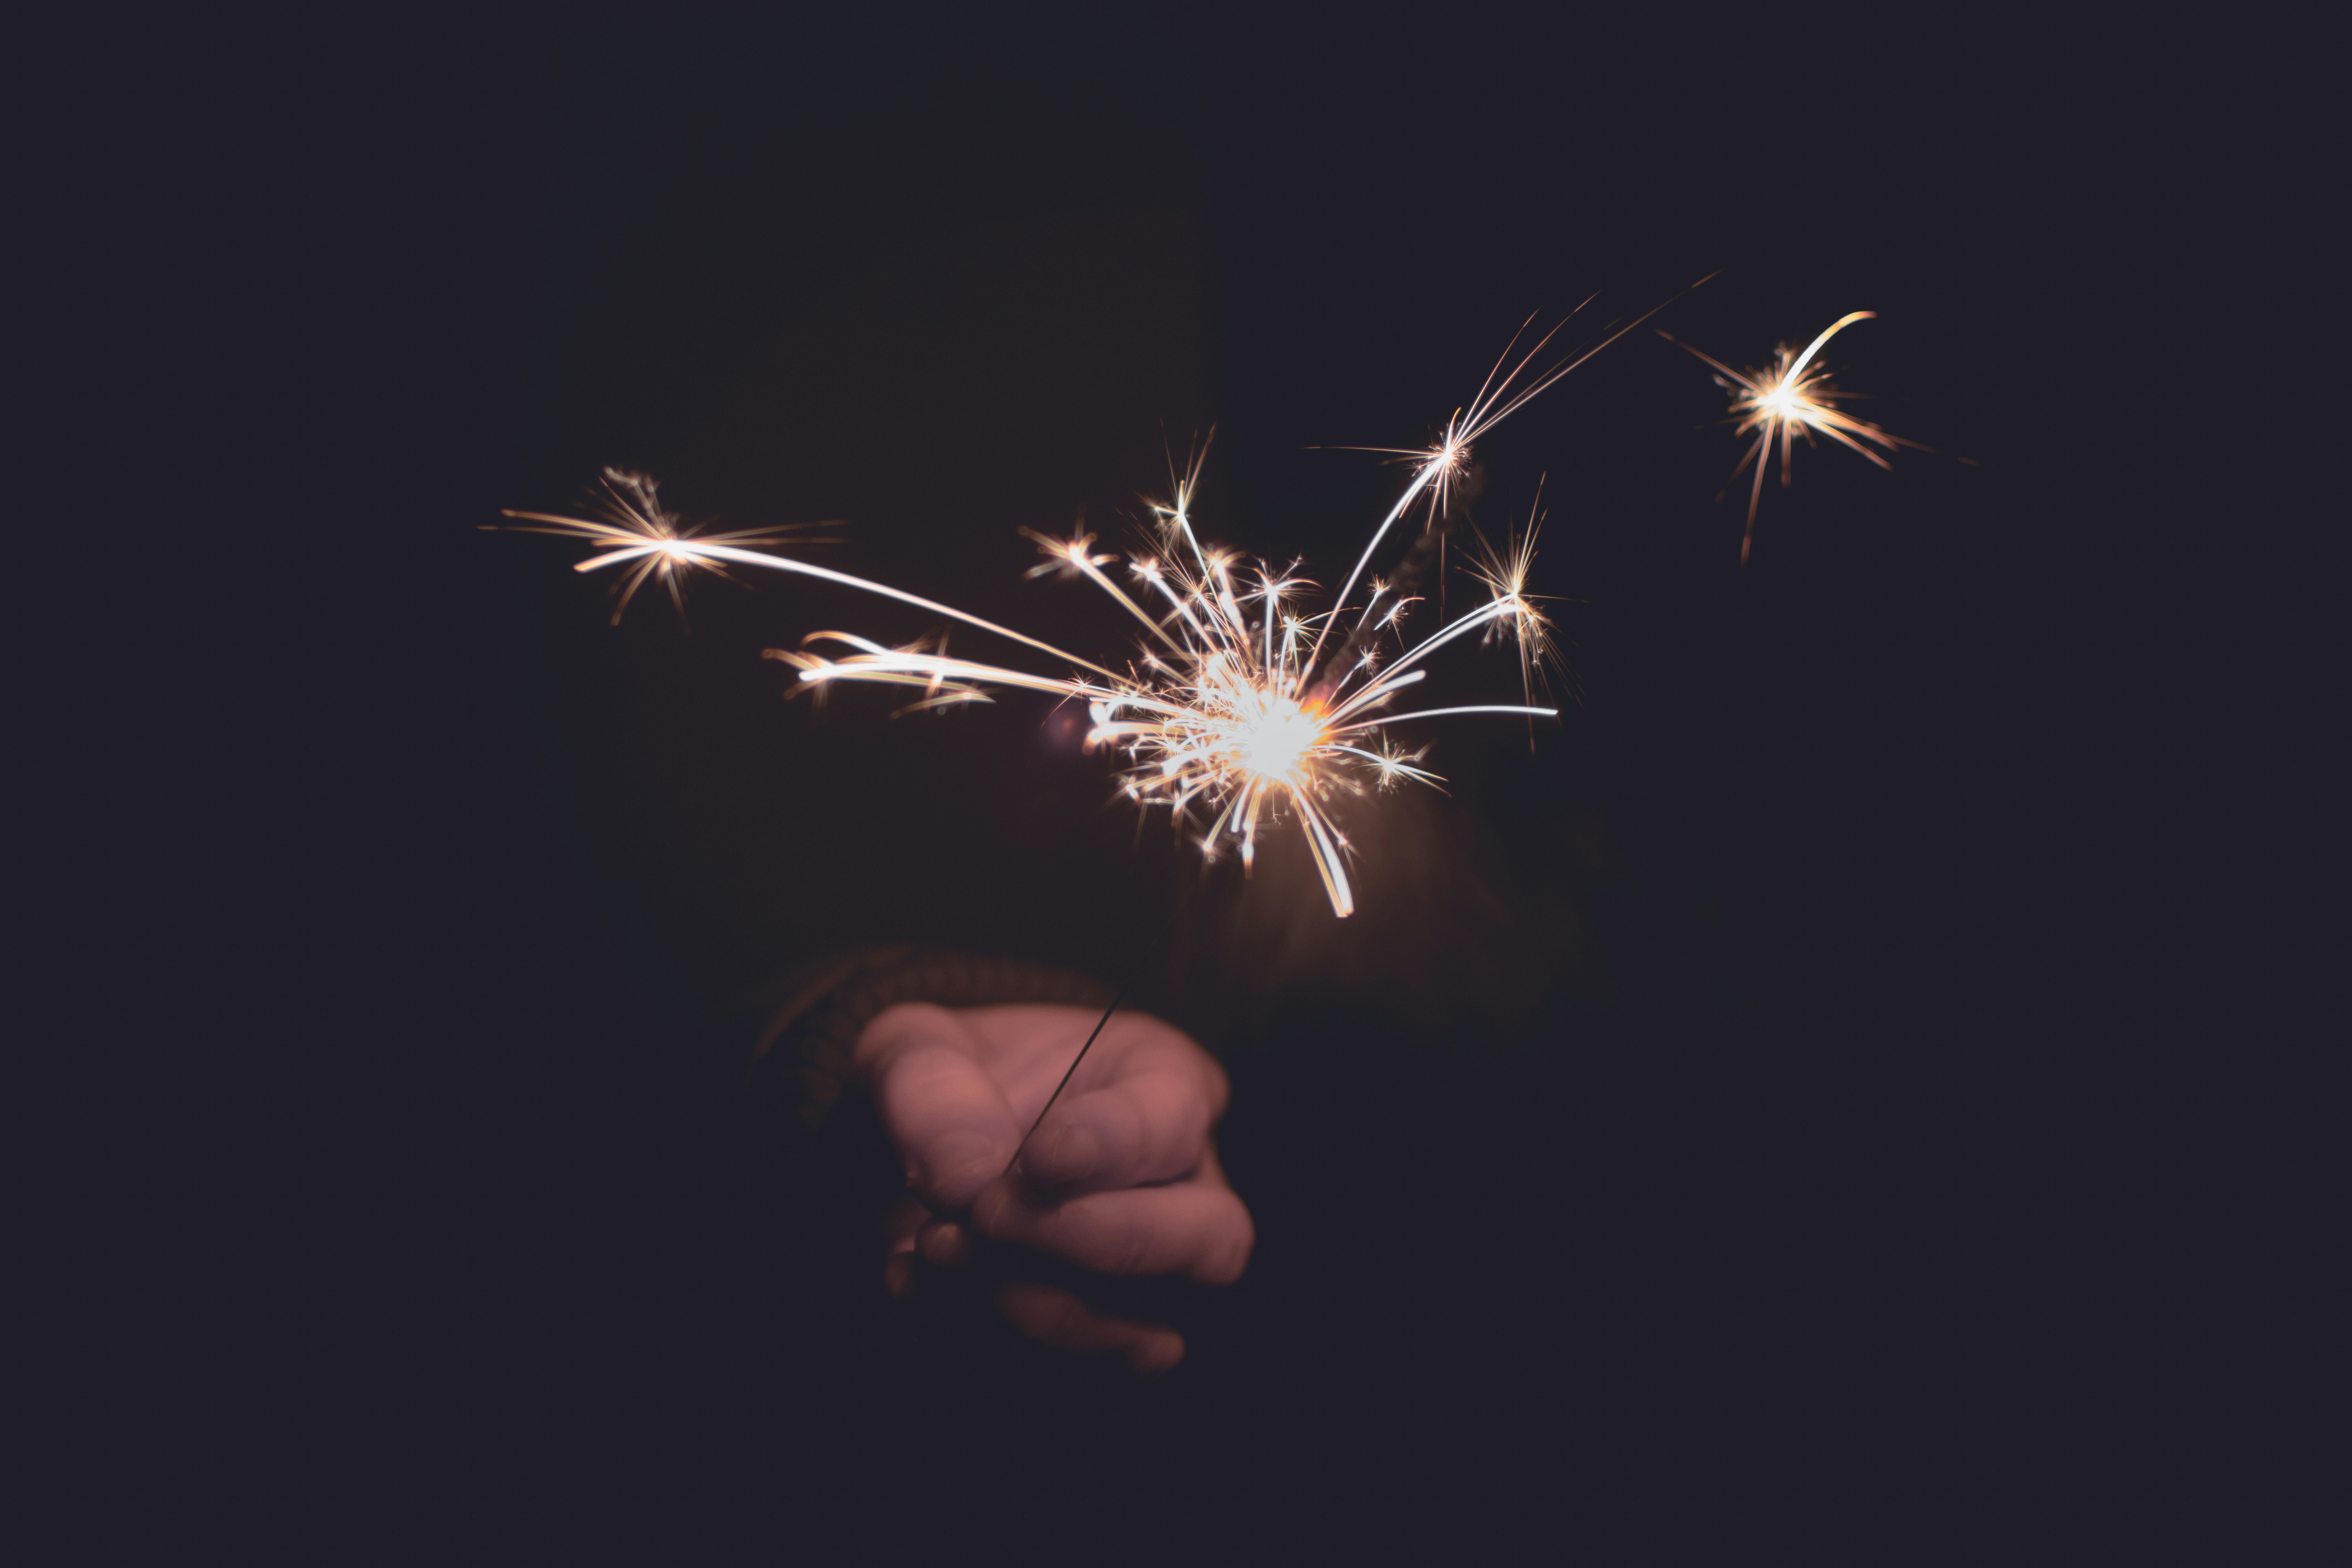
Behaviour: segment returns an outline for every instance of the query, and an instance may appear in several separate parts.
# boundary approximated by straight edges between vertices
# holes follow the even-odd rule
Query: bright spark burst
[[[803,689],[818,690],[843,679],[919,687],[918,708],[988,700],[988,687],[1022,687],[1085,701],[1091,721],[1086,743],[1123,755],[1120,789],[1141,807],[1167,806],[1176,826],[1206,821],[1195,842],[1211,861],[1235,841],[1245,869],[1254,866],[1260,829],[1296,818],[1335,912],[1344,918],[1355,906],[1345,862],[1355,847],[1333,815],[1339,799],[1406,780],[1436,785],[1440,776],[1419,766],[1427,748],[1407,753],[1386,741],[1385,727],[1410,720],[1477,712],[1553,718],[1558,710],[1529,705],[1448,707],[1407,713],[1385,712],[1396,694],[1425,679],[1419,662],[1445,644],[1480,629],[1522,636],[1533,626],[1523,593],[1503,592],[1376,671],[1369,655],[1317,683],[1315,652],[1337,611],[1308,617],[1293,613],[1290,600],[1313,584],[1202,543],[1191,516],[1198,460],[1156,509],[1156,540],[1125,564],[1140,600],[1105,571],[1118,557],[1096,552],[1091,533],[1059,539],[1032,533],[1046,560],[1034,570],[1088,579],[1144,627],[1147,637],[1124,675],[1069,656],[1085,673],[1055,678],[957,658],[921,644],[894,649],[846,632],[813,633],[799,650],[767,650],[799,670]],[[1355,616],[1387,627],[1400,619],[1377,592]],[[827,643],[848,652],[806,650]]]
[[[1660,335],[1687,350],[1719,373],[1714,379],[1730,395],[1738,436],[1757,430],[1759,437],[1732,472],[1733,479],[1752,462],[1755,469],[1740,557],[1743,566],[1748,558],[1768,457],[1774,441],[1779,441],[1782,486],[1791,483],[1791,438],[1801,430],[1808,439],[1817,431],[1852,448],[1883,469],[1891,466],[1864,440],[1892,451],[1899,446],[1919,445],[1888,434],[1875,425],[1852,417],[1835,405],[1843,395],[1829,384],[1826,367],[1808,368],[1822,346],[1845,326],[1875,317],[1873,311],[1855,311],[1840,318],[1793,359],[1787,345],[1777,347],[1773,370],[1739,372],[1662,331]]]
[[[690,571],[706,570],[725,577],[725,562],[739,558],[745,545],[778,543],[819,523],[704,534],[660,504],[656,479],[642,474],[606,467],[599,481],[604,521],[508,510],[502,514],[523,521],[513,530],[588,540],[603,553],[577,565],[582,573],[625,563],[635,563],[619,585],[611,622],[617,625],[632,599],[649,578],[659,576],[679,612],[684,613],[680,582]],[[808,537],[800,542],[834,542]]]
[[[1122,755],[1121,791],[1141,807],[1168,806],[1174,826],[1206,821],[1196,843],[1212,862],[1234,841],[1245,868],[1254,866],[1259,831],[1295,818],[1338,917],[1355,909],[1346,864],[1356,847],[1333,815],[1340,800],[1405,781],[1440,786],[1440,775],[1420,766],[1429,748],[1405,752],[1385,735],[1389,725],[1470,713],[1553,719],[1559,710],[1532,702],[1537,668],[1556,654],[1528,583],[1538,517],[1474,569],[1492,597],[1412,647],[1402,646],[1412,583],[1372,580],[1361,605],[1349,599],[1391,527],[1419,502],[1427,502],[1426,530],[1438,531],[1475,440],[1655,310],[1612,331],[1599,346],[1518,384],[1551,332],[1505,370],[1517,339],[1435,444],[1408,454],[1414,474],[1379,525],[1328,611],[1302,616],[1292,602],[1313,583],[1202,543],[1191,515],[1201,460],[1196,457],[1155,513],[1154,538],[1125,564],[1133,595],[1104,569],[1118,563],[1085,532],[1063,540],[1033,533],[1046,559],[1032,571],[1091,581],[1148,633],[1124,671],[1097,664],[1025,634],[886,584],[744,545],[779,541],[784,531],[691,535],[658,506],[651,480],[607,470],[608,522],[515,512],[544,531],[589,540],[600,552],[576,570],[631,565],[621,604],[656,572],[673,591],[685,569],[747,565],[796,574],[887,596],[1013,640],[1066,662],[1072,673],[1049,676],[950,656],[942,636],[893,647],[843,630],[811,633],[797,650],[766,650],[800,672],[796,689],[820,693],[839,680],[900,685],[921,694],[900,712],[989,701],[990,688],[1028,689],[1086,703],[1091,722],[1086,743]],[[1389,710],[1398,694],[1425,679],[1427,656],[1473,633],[1515,640],[1523,679],[1524,704],[1449,706],[1401,713]],[[1324,652],[1333,626],[1351,614],[1354,621],[1328,661]],[[1382,665],[1378,641],[1393,633],[1401,651]]]
[[[1542,520],[1539,486],[1538,501],[1531,508],[1526,531],[1509,530],[1499,552],[1481,534],[1477,535],[1478,554],[1470,566],[1471,574],[1489,589],[1496,617],[1489,624],[1484,641],[1490,644],[1507,635],[1513,639],[1518,655],[1525,699],[1530,702],[1545,665],[1559,666],[1561,660],[1550,636],[1551,621],[1538,605],[1546,596],[1530,594],[1527,586],[1532,572],[1536,539]]]

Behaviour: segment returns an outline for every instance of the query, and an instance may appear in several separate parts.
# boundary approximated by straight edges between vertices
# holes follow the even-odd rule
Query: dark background
[[[2263,172],[2182,100],[2235,68],[2189,39],[1938,23],[1860,36],[1679,20],[1647,32],[1414,15],[1302,25],[1213,7],[1045,21],[716,17],[117,37],[121,112],[82,121],[80,214],[122,232],[90,265],[116,308],[71,384],[119,441],[76,482],[180,576],[114,605],[146,637],[94,638],[146,765],[108,773],[137,853],[79,880],[173,1022],[120,1059],[95,1183],[128,1195],[128,1285],[90,1310],[110,1342],[61,1431],[102,1463],[131,1428],[162,1499],[316,1552],[506,1554],[555,1540],[782,1552],[837,1532],[886,1558],[923,1532],[1145,1555],[1183,1531],[1294,1553],[1341,1537],[1674,1560],[1698,1538],[1864,1560],[2042,1549],[2151,1527],[2252,1541],[2316,1474],[2316,1449],[2245,1454],[2314,1398],[2284,1345],[2306,1306],[2313,1163],[2270,1110],[2304,1037],[2273,980],[2316,952],[2315,847],[2284,832],[2295,763],[2266,812],[2222,805],[2288,700],[2224,660],[2318,662],[2291,510],[2252,507],[2150,404],[2228,319]],[[1026,579],[1022,526],[1124,533],[1193,432],[1218,428],[1198,516],[1237,548],[1342,573],[1399,474],[1331,445],[1425,442],[1532,310],[1576,348],[1713,272],[1657,323],[1737,364],[1869,308],[1828,353],[1870,418],[1931,447],[1882,473],[1837,448],[1803,450],[1740,569],[1733,444],[1705,368],[1643,328],[1483,442],[1482,527],[1548,509],[1536,587],[1559,596],[1569,711],[1555,727],[1431,727],[1451,792],[1368,811],[1358,918],[1336,925],[1286,844],[1246,887],[1107,809],[1103,766],[1055,745],[1043,700],[889,723],[872,692],[791,705],[761,650],[824,625],[911,637],[924,618],[782,580],[641,602],[618,629],[565,545],[478,531],[504,505],[564,510],[607,462],[656,472],[675,505],[731,526],[847,519],[821,558],[1095,649],[1126,635],[1087,592]],[[1150,1388],[880,1294],[855,1160],[796,1149],[740,1089],[745,998],[814,945],[911,937],[1122,973],[1229,1061],[1237,1094],[1222,1145],[1261,1236],[1250,1276],[1221,1299],[1158,1301],[1192,1331],[1186,1366]],[[1433,697],[1508,685],[1501,652],[1442,662]],[[1173,901],[1176,954],[1142,957]]]

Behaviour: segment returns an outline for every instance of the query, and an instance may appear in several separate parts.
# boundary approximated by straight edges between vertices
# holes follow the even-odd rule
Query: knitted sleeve
[[[1109,988],[1077,973],[1022,960],[975,956],[945,949],[903,944],[839,952],[810,960],[790,971],[771,994],[777,1002],[754,1046],[750,1071],[754,1082],[773,1087],[813,1131],[822,1125],[852,1079],[851,1058],[859,1035],[872,1019],[894,1005],[919,1001],[950,1008],[1032,1002],[1103,1007],[1111,998]]]

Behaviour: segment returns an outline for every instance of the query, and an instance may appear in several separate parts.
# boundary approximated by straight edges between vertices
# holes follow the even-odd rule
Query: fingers
[[[894,1298],[905,1300],[916,1292],[919,1279],[918,1239],[928,1212],[911,1194],[902,1198],[886,1218],[884,1227],[886,1248],[883,1275],[886,1288]]]
[[[970,1230],[954,1221],[933,1218],[924,1223],[914,1240],[914,1249],[927,1262],[943,1268],[960,1267],[971,1259],[973,1250]]]
[[[1165,1325],[1137,1322],[1097,1312],[1066,1290],[1030,1281],[1009,1281],[990,1292],[1003,1316],[1020,1331],[1043,1342],[1081,1353],[1118,1351],[1138,1373],[1169,1371],[1181,1360],[1185,1345],[1180,1333]],[[924,1267],[955,1268],[970,1260],[973,1251],[970,1230],[955,1222],[929,1216],[912,1197],[902,1201],[885,1224],[887,1250],[884,1269],[885,1287],[893,1297],[906,1300],[921,1291]]]
[[[1119,1352],[1136,1371],[1150,1373],[1168,1371],[1180,1363],[1185,1351],[1181,1335],[1166,1326],[1136,1322],[1097,1313],[1070,1293],[1052,1287],[1031,1283],[1008,1283],[994,1293],[999,1310],[1018,1331],[1043,1342],[1076,1352]]]
[[[1021,1155],[1023,1172],[1040,1181],[1060,1185],[1106,1189],[1168,1180],[1189,1173],[1198,1163],[1211,1127],[1212,1109],[1203,1077],[1187,1062],[1142,1072],[1056,1105]]]
[[[1255,1237],[1248,1211],[1221,1179],[1081,1194],[1058,1201],[1045,1200],[1016,1180],[993,1183],[978,1194],[971,1210],[972,1224],[986,1237],[1044,1250],[1099,1273],[1126,1276],[1182,1274],[1203,1284],[1229,1285],[1244,1272]]]
[[[969,1029],[982,1061],[1005,1087],[1010,1102],[1035,1115],[1101,1016],[1091,1009],[1049,1005],[1001,1005],[958,1009],[955,1016]],[[1159,1069],[1174,1061],[1189,1062],[1204,1076],[1212,1100],[1212,1120],[1222,1115],[1228,1098],[1225,1076],[1217,1062],[1181,1030],[1150,1015],[1121,1010],[1110,1017],[1067,1093],[1075,1094],[1100,1088],[1129,1073]]]
[[[869,1023],[853,1052],[915,1194],[889,1220],[884,1280],[894,1296],[917,1292],[928,1268],[959,1269],[992,1241],[1033,1248],[1101,1275],[1186,1277],[1206,1285],[1229,1285],[1244,1271],[1255,1237],[1249,1214],[1224,1181],[1210,1136],[1230,1094],[1223,1069],[1182,1033],[1146,1015],[1115,1014],[1065,1095],[1024,1151],[1020,1135],[1052,1094],[1097,1016],[1076,1008],[1003,1005],[959,1011],[912,1003],[889,1009]],[[1000,1312],[1024,1334],[1078,1352],[1117,1352],[1139,1372],[1166,1371],[1183,1357],[1184,1341],[1172,1328],[1102,1315],[1061,1288],[1021,1280],[990,1289]],[[1006,1175],[1017,1150],[1024,1168]]]
[[[903,1163],[910,1185],[935,1212],[961,1213],[986,1184],[1005,1173],[1021,1132],[1002,1093],[976,1059],[976,1043],[954,1014],[929,1005],[907,1004],[887,1009],[862,1032],[852,1059],[871,1083],[881,1119]]]
[[[1024,1173],[1049,1184],[1101,1189],[1170,1180],[1192,1171],[1230,1095],[1223,1069],[1185,1035],[1154,1017],[1123,1013],[1112,1017],[1086,1066],[1020,1155]],[[1043,1064],[1055,1079],[1066,1063],[1061,1036],[1071,1036],[1071,1049],[1082,1037],[1079,1009],[1003,1007],[966,1010],[961,1016],[1014,1104],[1043,1106],[1053,1084],[1027,1068]],[[1050,1039],[1055,1048],[1040,1052],[1039,1042]]]

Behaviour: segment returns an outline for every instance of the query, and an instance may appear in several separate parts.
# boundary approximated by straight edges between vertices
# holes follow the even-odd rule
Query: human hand
[[[1223,1177],[1210,1134],[1230,1099],[1224,1070],[1184,1034],[1146,1014],[1116,1013],[1011,1174],[1007,1164],[1100,1015],[1088,1008],[1037,1005],[950,1009],[909,1003],[884,1011],[861,1033],[853,1058],[907,1172],[910,1196],[890,1215],[885,1282],[897,1297],[915,1293],[925,1268],[961,1268],[988,1242],[1049,1254],[1103,1276],[1185,1276],[1202,1284],[1229,1285],[1244,1272],[1255,1238],[1250,1215]],[[1185,1343],[1175,1329],[1103,1314],[1069,1291],[1045,1283],[1008,1279],[992,1292],[999,1312],[1029,1337],[1076,1352],[1119,1351],[1138,1372],[1165,1371],[1181,1360]]]

